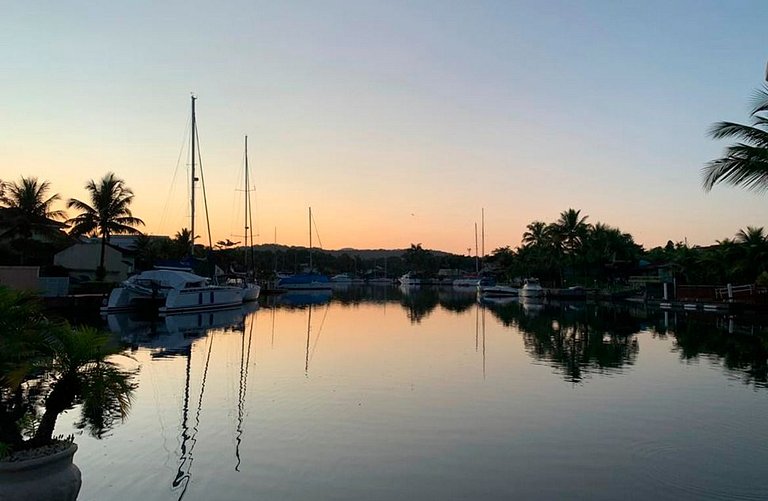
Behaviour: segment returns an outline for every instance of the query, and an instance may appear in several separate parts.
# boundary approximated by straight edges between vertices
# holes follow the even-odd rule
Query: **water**
[[[136,323],[125,317],[113,318],[111,326],[133,345],[126,367],[139,367],[139,385],[129,418],[101,440],[80,434],[75,461],[84,473],[80,500],[127,499],[155,500],[264,499],[620,499],[768,499],[768,396],[766,363],[768,340],[761,327],[715,316],[601,307],[583,305],[478,305],[473,295],[444,290],[349,289],[330,296],[290,296],[266,300],[258,310],[177,317],[164,324]],[[60,418],[58,433],[73,433],[77,410]]]

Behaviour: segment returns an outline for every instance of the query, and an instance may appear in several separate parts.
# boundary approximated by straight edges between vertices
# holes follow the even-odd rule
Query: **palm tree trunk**
[[[100,268],[104,268],[105,255],[105,251],[107,238],[108,238],[106,234],[102,234],[101,243],[100,261],[99,266]]]
[[[46,400],[45,406],[45,410],[34,436],[30,442],[31,447],[37,447],[45,445],[51,442],[58,415],[68,409],[73,403],[77,394],[77,390],[78,384],[76,376],[69,375],[64,377],[56,383],[51,393]]]

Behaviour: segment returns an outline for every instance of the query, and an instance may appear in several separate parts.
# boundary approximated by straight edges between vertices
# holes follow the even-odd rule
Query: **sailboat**
[[[167,267],[145,271],[130,277],[119,286],[112,290],[105,306],[101,308],[102,313],[135,309],[146,302],[158,307],[160,315],[221,308],[239,307],[244,300],[240,287],[212,285],[209,279],[195,274],[189,268]],[[191,98],[191,195],[191,226],[190,257],[194,258],[195,212],[195,185],[197,181],[195,166],[197,152],[195,145],[197,130],[196,126],[195,105],[196,98],[193,94]]]
[[[309,268],[307,272],[297,274],[280,278],[277,285],[278,289],[295,290],[314,290],[331,289],[331,284],[330,279],[326,276],[318,273],[314,271],[312,259],[312,210],[310,206],[309,211]]]
[[[256,301],[260,293],[260,286],[254,282],[254,268],[253,247],[254,243],[252,227],[253,225],[249,186],[248,142],[247,135],[245,138],[245,172],[244,176],[245,188],[244,229],[244,259],[245,273],[234,273],[227,279],[227,285],[233,285],[241,288],[244,302]]]

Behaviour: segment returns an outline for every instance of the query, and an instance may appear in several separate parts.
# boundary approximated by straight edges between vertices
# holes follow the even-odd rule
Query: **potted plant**
[[[87,430],[99,438],[113,425],[127,416],[135,387],[135,372],[120,368],[110,357],[119,351],[111,344],[109,335],[91,327],[72,327],[65,323],[50,321],[41,311],[35,298],[0,287],[0,500],[75,500],[81,485],[79,469],[71,462],[77,447],[71,438],[54,437],[56,420],[61,413],[78,405],[82,406],[78,428]]]

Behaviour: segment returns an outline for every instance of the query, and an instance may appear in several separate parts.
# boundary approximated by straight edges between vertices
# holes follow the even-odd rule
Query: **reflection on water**
[[[762,324],[723,316],[655,311],[643,307],[572,303],[519,302],[515,297],[479,302],[474,294],[439,288],[351,287],[317,294],[302,292],[263,298],[260,308],[146,319],[124,316],[109,317],[108,325],[126,342],[141,365],[141,381],[130,420],[101,442],[82,436],[76,461],[85,476],[81,499],[395,499],[615,499],[631,492],[638,498],[679,499],[723,498],[756,499],[768,497],[768,434],[762,420],[768,411],[767,375],[768,341]],[[71,433],[74,422],[62,419],[58,432]]]

